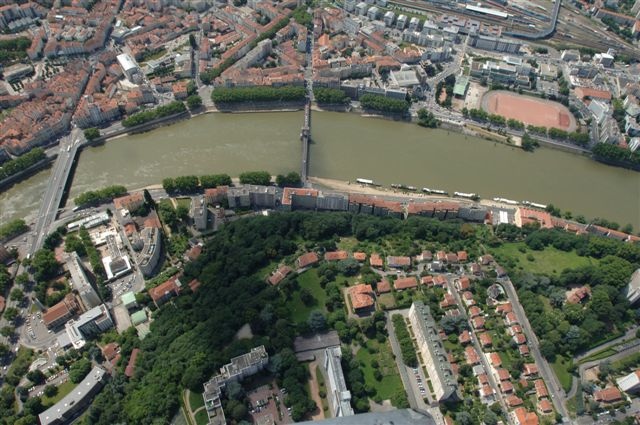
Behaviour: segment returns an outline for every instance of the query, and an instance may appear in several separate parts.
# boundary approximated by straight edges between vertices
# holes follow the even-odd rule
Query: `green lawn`
[[[65,382],[58,387],[58,392],[55,396],[50,398],[45,396],[42,397],[42,404],[46,406],[51,406],[60,401],[63,397],[71,392],[75,388],[77,384],[75,384],[69,380],[69,381]]]
[[[405,391],[401,379],[397,370],[397,366],[393,357],[388,341],[382,344],[379,343],[375,340],[368,340],[367,347],[377,349],[377,352],[373,354],[363,347],[359,349],[356,355],[356,359],[363,365],[362,369],[365,379],[365,384],[374,387],[376,391],[376,395],[384,399],[391,399],[394,395],[400,391]],[[383,376],[381,380],[377,381],[374,376],[374,368],[370,365],[373,359],[378,361],[380,370]]]
[[[570,391],[572,382],[572,376],[568,369],[571,365],[572,361],[560,355],[556,355],[555,361],[551,365],[557,377],[565,392]]]
[[[187,208],[188,209],[190,209],[191,203],[191,199],[189,198],[178,198],[176,199],[176,203],[179,207],[181,205]]]
[[[300,298],[299,290],[293,293],[291,301],[288,304],[294,321],[298,323],[306,322],[311,311],[318,309],[325,311],[326,294],[324,290],[320,285],[320,280],[317,273],[317,269],[313,268],[299,275],[298,280],[301,288],[306,288],[311,293],[315,300],[312,305],[305,305]]]
[[[195,416],[196,424],[199,425],[206,425],[210,422],[209,421],[208,415],[206,409],[201,409]]]
[[[492,254],[497,257],[512,259],[517,263],[517,266],[533,273],[538,273],[551,275],[553,274],[557,275],[563,270],[567,268],[575,268],[585,266],[590,264],[594,264],[598,261],[589,257],[582,257],[577,255],[575,251],[567,252],[559,250],[553,247],[547,247],[541,251],[535,251],[528,248],[522,241],[518,243],[507,243],[503,244],[499,247],[491,249]],[[526,258],[530,255],[533,257],[533,262]],[[527,248],[524,253],[519,250],[519,248]]]
[[[602,350],[580,360],[578,363],[582,364],[588,362],[596,360],[601,360],[611,356],[617,353],[616,351],[611,348],[607,348],[607,349]]]
[[[396,307],[396,303],[393,294],[389,293],[386,294],[378,295],[377,300],[378,304],[382,306],[383,309],[392,309]]]
[[[192,412],[203,406],[204,406],[204,400],[202,394],[203,393],[198,393],[191,391],[190,390],[189,397],[189,402]]]

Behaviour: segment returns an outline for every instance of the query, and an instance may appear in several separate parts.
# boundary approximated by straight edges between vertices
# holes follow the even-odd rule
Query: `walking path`
[[[325,418],[324,414],[322,401],[319,395],[319,385],[316,376],[316,367],[319,365],[316,359],[309,364],[309,369],[311,378],[309,380],[311,396],[317,407],[317,413],[311,416],[313,421],[320,420]]]
[[[582,354],[575,356],[574,361],[578,361],[591,355],[627,340],[633,339],[638,328],[637,326],[636,326],[629,329],[624,335],[593,348]]]

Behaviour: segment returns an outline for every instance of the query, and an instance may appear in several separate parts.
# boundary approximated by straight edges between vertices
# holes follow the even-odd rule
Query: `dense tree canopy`
[[[19,158],[12,159],[2,164],[0,168],[0,180],[22,171],[46,158],[45,150],[41,148],[35,148],[28,152],[18,157]]]

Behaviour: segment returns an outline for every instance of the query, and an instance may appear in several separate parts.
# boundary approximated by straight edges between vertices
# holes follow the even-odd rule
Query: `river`
[[[640,229],[640,173],[604,165],[581,156],[549,148],[540,148],[534,153],[445,130],[427,130],[411,124],[341,113],[313,112],[310,175],[352,181],[359,177],[372,179],[381,184],[399,183],[450,191],[475,192],[484,198],[502,197],[512,199],[554,204],[562,209],[590,217],[604,217]],[[103,146],[86,149],[81,153],[71,190],[71,198],[84,191],[112,184],[123,184],[130,188],[160,183],[163,177],[190,174],[227,173],[234,176],[245,170],[266,170],[274,174],[300,169],[299,133],[303,118],[302,113],[208,114],[149,132],[111,140]],[[35,215],[48,173],[43,172],[0,194],[0,220]]]

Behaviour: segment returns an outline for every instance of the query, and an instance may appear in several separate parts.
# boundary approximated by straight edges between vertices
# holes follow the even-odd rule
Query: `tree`
[[[276,184],[280,187],[298,187],[302,184],[300,175],[296,172],[291,172],[286,175],[280,174],[276,176]]]
[[[240,179],[240,183],[244,184],[261,185],[267,186],[271,184],[271,174],[266,171],[256,171],[252,172],[247,172],[241,173],[239,177]]]
[[[34,385],[38,385],[43,383],[45,380],[45,375],[39,369],[35,369],[35,370],[28,372],[26,376]]]
[[[499,419],[497,415],[491,410],[487,409],[484,416],[483,420],[485,425],[497,425]]]
[[[24,298],[24,292],[19,288],[15,288],[11,291],[10,295],[10,299],[15,302],[21,302]]]
[[[471,414],[465,411],[461,411],[461,412],[456,413],[455,420],[458,425],[473,425],[474,423],[473,416],[472,418]]]
[[[313,332],[320,332],[326,329],[326,318],[323,312],[319,310],[313,310],[310,314],[308,320],[308,324],[310,328]]]
[[[14,327],[10,326],[5,326],[1,329],[0,330],[0,334],[8,338],[14,335],[15,329]]]
[[[78,383],[82,381],[86,375],[90,372],[91,368],[91,361],[85,358],[83,358],[73,363],[69,368],[69,374],[70,380],[74,383]]]
[[[100,137],[101,135],[99,129],[95,128],[96,127],[92,127],[84,130],[84,135],[86,139],[90,142]]]
[[[310,306],[314,304],[316,300],[311,293],[307,288],[302,288],[300,291],[299,295],[301,300],[306,306]]]
[[[9,321],[13,321],[14,319],[18,317],[19,312],[16,308],[12,307],[7,307],[5,310],[4,314],[4,318]]]
[[[38,281],[47,280],[54,277],[59,273],[60,265],[56,259],[53,251],[45,249],[41,249],[35,253],[32,259],[32,266],[35,270],[34,275]]]
[[[418,125],[429,128],[435,128],[439,125],[439,121],[435,117],[433,113],[423,108],[418,111]]]
[[[195,94],[190,96],[186,100],[188,108],[192,110],[199,108],[202,104],[202,99],[199,95]]]
[[[49,398],[51,398],[58,394],[58,389],[56,386],[52,385],[46,385],[44,389],[44,395]]]
[[[82,240],[75,234],[69,234],[65,239],[65,252],[76,252],[80,257],[84,257],[87,253],[85,246]]]
[[[178,205],[175,210],[175,212],[176,216],[179,220],[184,221],[189,217],[189,208],[186,206],[182,204],[178,204]]]

